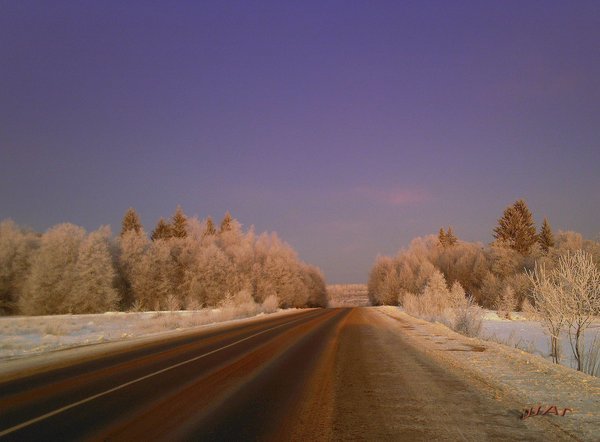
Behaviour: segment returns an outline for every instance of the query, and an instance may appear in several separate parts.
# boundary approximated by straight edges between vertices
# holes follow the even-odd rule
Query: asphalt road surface
[[[402,338],[401,327],[394,320],[368,308],[307,310],[296,314],[200,331],[196,334],[163,340],[85,362],[25,377],[0,384],[0,438],[8,440],[229,440],[405,440],[409,441],[466,440],[555,440],[556,436],[520,420],[516,410],[504,406],[458,373],[425,355]]]

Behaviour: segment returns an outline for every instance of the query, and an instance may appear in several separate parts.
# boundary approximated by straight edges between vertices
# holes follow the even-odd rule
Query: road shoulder
[[[549,362],[538,356],[496,343],[463,336],[438,323],[434,324],[409,316],[396,307],[385,306],[373,308],[378,314],[387,318],[391,327],[395,327],[415,346],[433,358],[444,362],[473,379],[490,393],[495,395],[497,399],[512,405],[516,410],[521,411],[527,408],[542,406],[542,412],[555,404],[559,412],[566,408],[572,409],[563,417],[553,415],[554,409],[544,416],[535,416],[528,418],[525,422],[542,423],[549,426],[558,433],[564,433],[580,440],[596,440],[600,431],[600,379]]]

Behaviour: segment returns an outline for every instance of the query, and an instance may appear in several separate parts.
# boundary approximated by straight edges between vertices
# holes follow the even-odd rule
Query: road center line
[[[258,336],[282,327],[299,321],[306,318],[302,317],[289,322],[286,322],[259,332],[214,350],[154,372],[99,393],[50,412],[9,428],[0,432],[0,437],[2,437],[19,430],[54,416],[68,410],[92,401],[99,398],[137,383],[168,371],[196,361],[243,342]]]

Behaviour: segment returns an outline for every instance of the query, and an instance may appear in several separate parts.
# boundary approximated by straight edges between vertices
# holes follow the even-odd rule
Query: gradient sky
[[[41,231],[66,220],[90,229],[109,223],[117,233],[125,210],[133,205],[149,232],[161,216],[170,216],[179,203],[187,214],[221,219],[227,209],[246,227],[277,232],[304,260],[320,266],[329,282],[364,282],[377,254],[393,254],[415,237],[437,232],[441,226],[453,226],[460,239],[489,242],[492,230],[505,207],[523,196],[539,224],[546,215],[554,229],[575,230],[596,239],[600,231],[600,1],[589,1],[238,1],[153,2],[149,1],[0,1],[0,216]]]

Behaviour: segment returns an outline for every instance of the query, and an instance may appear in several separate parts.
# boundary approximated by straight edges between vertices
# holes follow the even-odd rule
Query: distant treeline
[[[217,227],[210,217],[203,220],[187,217],[179,206],[170,220],[161,219],[148,238],[135,209],[129,209],[123,218],[120,236],[114,237],[107,226],[88,233],[81,227],[67,223],[54,226],[43,234],[22,228],[9,220],[0,222],[0,313],[5,314],[22,314],[29,315],[102,312],[114,310],[160,310],[194,309],[230,304],[237,299],[262,303],[266,300],[271,304],[276,300],[280,307],[315,307],[327,305],[327,294],[323,276],[319,269],[301,262],[292,248],[280,240],[275,233],[257,235],[252,228],[246,231],[228,213]]]
[[[558,264],[558,257],[581,249],[591,256],[596,265],[600,265],[600,242],[591,240],[585,240],[580,233],[572,232],[559,232],[555,236],[546,218],[538,232],[533,221],[533,217],[524,200],[520,200],[506,208],[493,231],[494,241],[489,245],[460,241],[451,228],[441,229],[438,234],[414,239],[408,249],[402,250],[394,257],[379,257],[371,270],[368,286],[370,300],[374,305],[387,304],[393,305],[402,304],[407,294],[418,297],[424,294],[429,283],[440,278],[440,272],[447,291],[453,286],[457,291],[472,296],[477,303],[486,308],[522,309],[525,304],[531,302],[531,281],[526,272],[531,271],[538,265],[544,264],[549,270]]]
[[[341,307],[364,306],[370,305],[367,286],[366,284],[333,284],[327,286],[327,290],[330,307]]]

